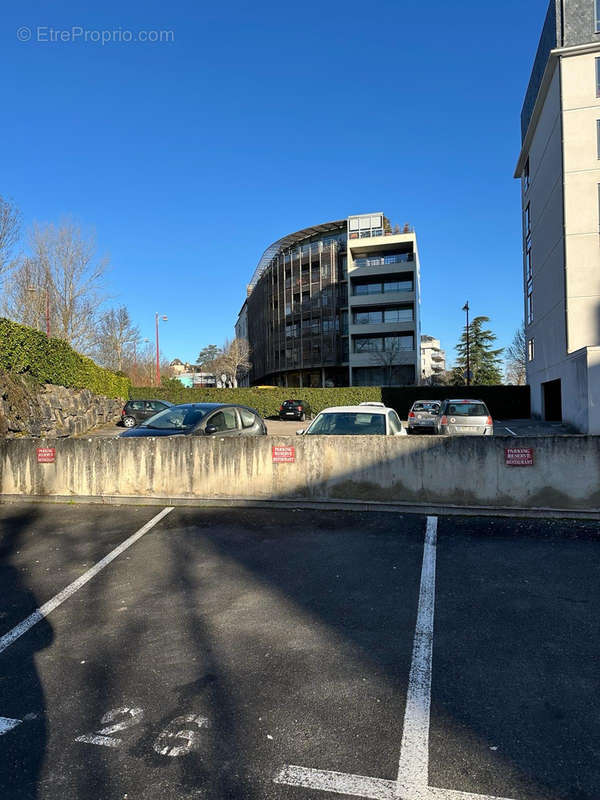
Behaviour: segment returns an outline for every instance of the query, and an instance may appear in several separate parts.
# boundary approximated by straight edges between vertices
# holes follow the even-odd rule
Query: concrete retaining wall
[[[600,508],[600,437],[463,438],[431,437],[300,437],[123,439],[5,440],[0,443],[0,494],[7,496],[71,498],[142,499],[197,501],[239,500],[354,501],[424,505],[446,505],[516,509],[567,509],[597,512]],[[511,467],[505,465],[505,447],[533,447],[535,466]],[[294,463],[273,463],[272,446],[295,447]],[[56,448],[56,463],[38,464],[35,448],[45,445]]]

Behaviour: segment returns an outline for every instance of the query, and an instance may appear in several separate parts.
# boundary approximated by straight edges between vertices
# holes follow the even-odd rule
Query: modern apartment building
[[[427,335],[421,335],[421,382],[426,385],[434,385],[439,382],[441,377],[446,371],[446,360],[445,351],[441,349],[440,340]]]
[[[522,181],[525,322],[528,347],[527,381],[531,385],[533,414],[549,420],[565,420],[582,432],[600,433],[600,0],[551,0],[521,115],[522,147],[515,174]]]
[[[270,245],[262,256],[252,279],[236,325],[236,333],[245,329],[252,349],[250,384],[270,384],[294,387],[411,384],[417,383],[420,375],[419,266],[416,235],[408,226],[394,234],[382,212],[325,223],[290,234]]]

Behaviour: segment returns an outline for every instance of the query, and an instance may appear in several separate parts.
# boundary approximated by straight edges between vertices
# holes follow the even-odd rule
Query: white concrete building
[[[446,372],[446,358],[445,351],[441,349],[440,340],[427,335],[421,335],[421,382],[426,385],[432,385],[438,382],[438,379]]]
[[[522,113],[522,147],[515,174],[522,182],[525,320],[528,345],[528,380],[532,394],[532,413],[544,419],[569,421],[581,432],[600,433],[600,0],[551,0]]]

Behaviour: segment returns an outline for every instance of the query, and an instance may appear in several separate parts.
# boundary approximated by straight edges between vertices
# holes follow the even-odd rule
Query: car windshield
[[[430,402],[432,403],[426,402],[418,402],[414,404],[412,411],[431,412],[436,412],[439,408],[439,403]]]
[[[470,403],[466,402],[464,403],[455,403],[449,404],[446,414],[453,416],[478,417],[488,417],[488,411],[486,407],[483,403]]]
[[[321,434],[344,435],[360,435],[385,434],[385,415],[359,412],[332,412],[328,413],[321,413],[306,432],[310,435]]]
[[[149,418],[145,423],[144,427],[161,430],[184,430],[194,428],[203,418],[207,412],[203,409],[190,406],[173,406],[162,411]]]

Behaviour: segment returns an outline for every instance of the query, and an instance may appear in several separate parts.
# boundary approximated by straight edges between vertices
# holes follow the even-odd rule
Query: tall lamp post
[[[156,386],[160,386],[160,371],[159,348],[159,319],[166,322],[169,318],[165,315],[160,315],[157,311],[155,315],[156,335],[156,374],[155,378],[156,382]]]
[[[469,302],[467,301],[462,310],[466,312],[466,380],[467,386],[470,386],[471,379],[470,362],[470,340],[469,317]]]

